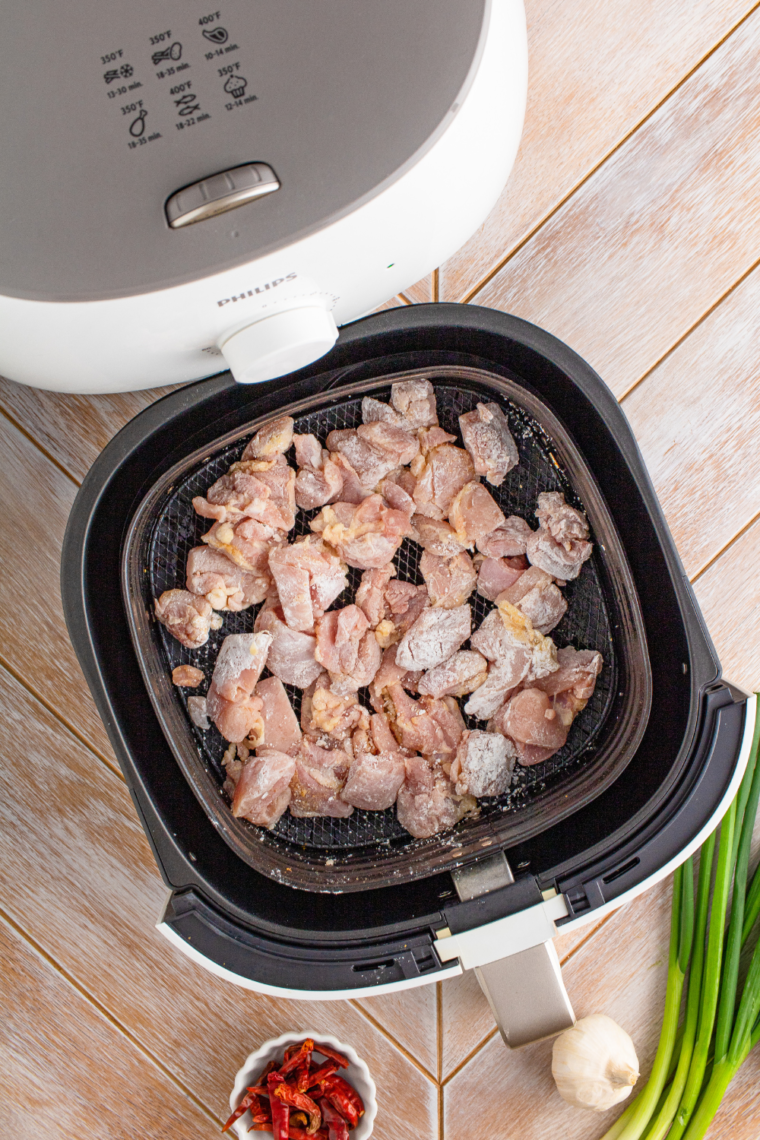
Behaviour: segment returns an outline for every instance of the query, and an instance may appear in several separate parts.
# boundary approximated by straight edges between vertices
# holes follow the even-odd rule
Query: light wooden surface
[[[165,892],[65,631],[60,608],[59,553],[67,515],[84,474],[112,434],[163,392],[103,397],[63,397],[0,381],[0,704],[4,710],[0,778],[0,991],[0,1125],[18,1138],[161,1137],[194,1140],[218,1134],[232,1078],[242,1058],[263,1039],[294,1027],[331,1033],[352,1042],[367,1060],[379,1085],[378,1139],[468,1140],[475,1135],[513,1140],[599,1137],[611,1120],[567,1108],[552,1089],[546,1044],[509,1055],[494,1030],[490,1012],[473,976],[386,997],[328,1004],[265,999],[213,978],[171,949],[153,929]],[[461,299],[512,311],[547,328],[584,355],[610,385],[630,419],[728,677],[747,688],[760,688],[760,268],[760,83],[760,11],[746,0],[622,0],[616,4],[527,0],[531,77],[525,132],[514,173],[490,218],[457,256],[387,305]],[[597,926],[557,939],[566,979],[577,1013],[608,1012],[632,1034],[646,1073],[655,1049],[664,986],[670,887],[665,883]],[[757,1140],[760,1130],[760,1057],[754,1054],[731,1089],[709,1133],[711,1140]]]

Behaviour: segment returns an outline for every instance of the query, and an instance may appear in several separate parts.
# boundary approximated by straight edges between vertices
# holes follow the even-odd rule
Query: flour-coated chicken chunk
[[[391,402],[395,410],[403,415],[408,424],[413,428],[420,428],[437,426],[438,422],[434,389],[430,381],[423,379],[413,379],[406,381],[400,381],[392,385],[391,394]]]
[[[291,754],[299,748],[302,734],[298,721],[287,693],[280,679],[273,675],[257,682],[254,694],[262,700],[262,716],[264,723],[264,733],[263,744],[268,748],[273,748],[283,753]]]
[[[482,654],[474,650],[460,650],[446,661],[425,673],[418,683],[418,691],[422,694],[440,698],[444,696],[460,697],[471,693],[486,681],[488,669],[488,663]]]
[[[457,494],[452,502],[448,515],[449,522],[454,530],[458,541],[470,548],[482,538],[498,527],[504,520],[504,515],[491,495],[482,485],[476,482],[468,482]]]
[[[464,605],[467,601],[476,585],[477,575],[469,554],[463,551],[450,559],[443,559],[425,550],[420,559],[419,567],[427,588],[431,606],[446,609],[451,609]]]
[[[257,459],[272,459],[288,450],[293,440],[294,420],[289,416],[280,416],[263,425],[250,440],[243,453],[242,460]]]
[[[397,817],[402,826],[416,838],[425,838],[452,827],[462,818],[476,809],[477,803],[473,796],[459,796],[449,779],[437,763],[428,761],[421,757],[412,757],[405,761],[405,779],[397,795]]]
[[[284,683],[306,689],[322,671],[322,667],[315,659],[316,638],[314,634],[290,629],[286,623],[283,611],[279,605],[268,604],[259,611],[254,624],[255,631],[268,631],[273,639],[267,662],[269,670]]]
[[[471,611],[469,605],[463,605],[452,609],[426,608],[403,637],[397,648],[396,659],[399,665],[416,670],[429,670],[440,664],[454,654],[469,637],[471,629]]]
[[[451,778],[454,783],[456,792],[460,794],[469,794],[477,798],[501,795],[509,788],[517,753],[514,743],[501,734],[476,730],[463,732],[451,770]]]
[[[295,761],[293,757],[273,749],[262,749],[257,755],[246,760],[238,779],[232,802],[232,814],[238,818],[244,818],[257,825],[272,829],[287,808],[291,797],[290,786],[295,770]]]
[[[194,547],[188,554],[186,587],[190,592],[204,597],[214,609],[238,612],[260,602],[266,597],[271,585],[271,577],[268,571],[249,571],[234,563],[224,554],[207,546]]]
[[[209,601],[204,597],[187,590],[174,589],[163,592],[154,602],[156,618],[181,644],[191,649],[200,648],[208,639],[214,616],[214,611]]]

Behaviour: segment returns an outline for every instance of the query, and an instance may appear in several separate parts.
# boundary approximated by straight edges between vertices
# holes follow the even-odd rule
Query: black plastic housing
[[[177,935],[209,959],[240,977],[291,990],[350,990],[438,973],[441,968],[432,946],[435,928],[464,929],[521,909],[551,885],[564,892],[574,915],[594,909],[639,885],[676,856],[716,813],[738,760],[746,709],[720,680],[720,668],[630,428],[612,393],[583,360],[551,335],[519,319],[475,306],[429,305],[392,310],[346,326],[330,355],[289,377],[252,387],[237,386],[228,373],[186,387],[157,402],[127,425],[101,453],[86,478],[72,510],[63,547],[62,594],[69,633],[121,765],[165,882],[174,892],[164,919]],[[181,774],[153,712],[131,644],[120,589],[121,542],[135,506],[150,485],[183,456],[255,418],[311,394],[407,368],[473,363],[507,369],[551,408],[580,449],[601,488],[625,548],[643,611],[653,679],[652,711],[640,746],[620,778],[591,804],[506,852],[518,882],[490,896],[478,909],[457,901],[450,875],[442,874],[402,885],[333,896],[293,890],[257,873],[235,856],[215,830]]]

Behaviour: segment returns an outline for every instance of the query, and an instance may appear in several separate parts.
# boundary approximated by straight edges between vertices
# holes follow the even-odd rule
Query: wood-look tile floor
[[[519,1140],[599,1137],[612,1120],[569,1109],[553,1091],[547,1043],[511,1055],[503,1047],[473,976],[390,996],[336,1003],[272,1000],[236,988],[198,969],[153,930],[165,893],[115,759],[67,638],[60,607],[59,558],[65,523],[80,481],[111,435],[162,392],[102,397],[60,396],[1,381],[0,680],[3,717],[0,807],[0,991],[0,1126],[15,1138],[168,1137],[196,1140],[218,1134],[234,1072],[247,1052],[268,1036],[303,1026],[351,1041],[368,1062],[379,1084],[378,1139],[470,1140],[474,1135]],[[525,134],[514,172],[489,220],[451,260],[389,304],[442,300],[494,306],[541,324],[586,357],[612,387],[631,422],[728,677],[749,690],[760,687],[760,275],[760,6],[744,0],[527,0],[531,75]],[[632,1034],[646,1074],[653,1056],[664,992],[671,887],[666,882],[594,928],[557,939],[576,1013],[608,1012]],[[709,1137],[754,1140],[760,1135],[760,1056],[755,1052],[730,1090]]]

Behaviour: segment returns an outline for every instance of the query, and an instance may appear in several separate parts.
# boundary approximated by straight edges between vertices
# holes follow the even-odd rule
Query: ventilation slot
[[[639,865],[640,859],[636,857],[619,867],[602,878],[602,882],[606,885],[608,885],[620,878]]]
[[[389,959],[384,961],[354,965],[352,968],[353,972],[360,973],[365,973],[378,972],[387,969],[392,969],[395,965],[395,959]]]

